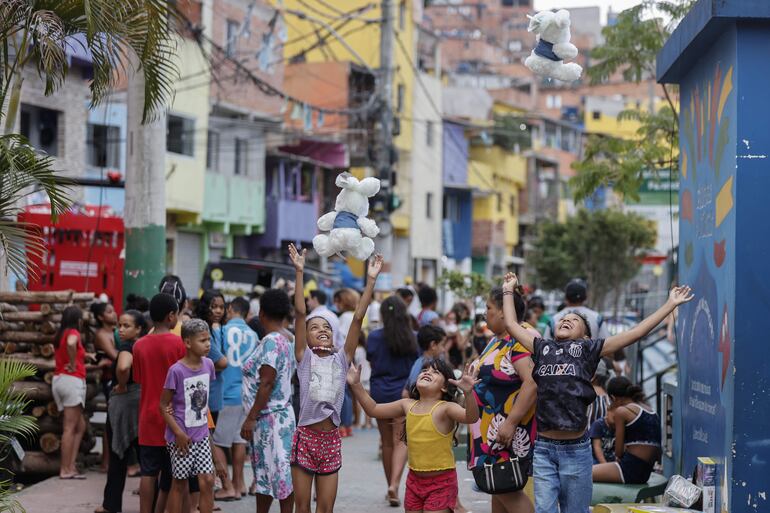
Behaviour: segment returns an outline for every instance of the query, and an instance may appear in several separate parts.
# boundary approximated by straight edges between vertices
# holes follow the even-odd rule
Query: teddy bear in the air
[[[368,198],[376,195],[380,188],[380,180],[370,177],[360,181],[349,173],[345,172],[336,177],[336,185],[342,189],[336,199],[335,210],[324,215],[318,220],[317,226],[321,232],[329,232],[328,234],[322,233],[313,238],[313,245],[316,252],[321,256],[327,257],[344,252],[357,259],[364,260],[371,256],[375,248],[373,238],[378,235],[379,229],[376,222],[366,217],[369,210],[369,203]]]
[[[575,62],[566,63],[562,61],[576,59],[579,50],[570,42],[570,13],[563,9],[556,12],[548,11],[542,11],[532,16],[528,16],[530,20],[528,31],[537,34],[537,44],[525,61],[525,66],[537,75],[559,80],[565,82],[572,82],[579,79],[582,73],[582,67]]]

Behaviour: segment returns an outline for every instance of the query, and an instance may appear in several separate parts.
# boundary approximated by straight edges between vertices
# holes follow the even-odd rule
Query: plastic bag
[[[670,480],[664,493],[664,503],[669,506],[683,507],[688,508],[692,507],[699,499],[701,495],[701,489],[685,478],[675,474]]]

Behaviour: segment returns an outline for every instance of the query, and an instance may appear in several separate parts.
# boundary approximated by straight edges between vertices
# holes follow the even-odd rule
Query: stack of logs
[[[25,451],[25,458],[20,463],[13,455],[10,466],[17,475],[49,476],[59,473],[62,425],[61,416],[54,401],[51,388],[55,367],[54,355],[55,351],[54,337],[59,327],[62,310],[73,303],[83,310],[85,325],[89,325],[90,317],[88,307],[94,298],[94,293],[76,293],[72,291],[34,292],[0,292],[0,357],[23,361],[37,367],[36,375],[24,381],[14,383],[14,389],[25,393],[30,405],[27,413],[38,420],[38,434],[32,439],[18,440]],[[95,436],[88,419],[95,408],[94,400],[100,388],[98,384],[102,373],[95,365],[88,364],[86,368],[87,374],[86,416],[87,429],[80,447],[80,461],[85,461],[85,457],[95,445]],[[91,329],[86,328],[82,334],[86,351],[93,352]],[[26,305],[35,305],[35,311],[27,310]]]

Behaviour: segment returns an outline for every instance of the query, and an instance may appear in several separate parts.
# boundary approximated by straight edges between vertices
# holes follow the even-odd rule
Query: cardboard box
[[[629,513],[697,513],[697,511],[690,509],[680,508],[658,505],[633,505],[628,508]]]
[[[593,507],[593,513],[628,513],[630,507],[636,504],[600,504]]]
[[[716,461],[711,458],[703,457],[699,457],[698,460],[696,474],[696,484],[702,489],[703,513],[715,513],[716,509],[716,497],[717,465]]]

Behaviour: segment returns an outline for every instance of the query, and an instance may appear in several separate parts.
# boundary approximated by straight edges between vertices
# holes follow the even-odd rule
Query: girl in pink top
[[[296,509],[297,513],[310,513],[312,483],[316,483],[318,511],[332,511],[337,493],[338,471],[341,466],[341,441],[339,427],[347,370],[354,357],[363,320],[372,297],[375,282],[383,264],[383,256],[377,255],[369,261],[367,272],[367,285],[355,311],[343,348],[337,351],[334,346],[334,334],[329,324],[323,317],[317,316],[306,319],[303,275],[306,249],[300,254],[292,243],[288,249],[296,270],[295,303],[295,356],[298,363],[297,371],[300,387],[300,410],[297,430],[293,439],[291,460]]]

